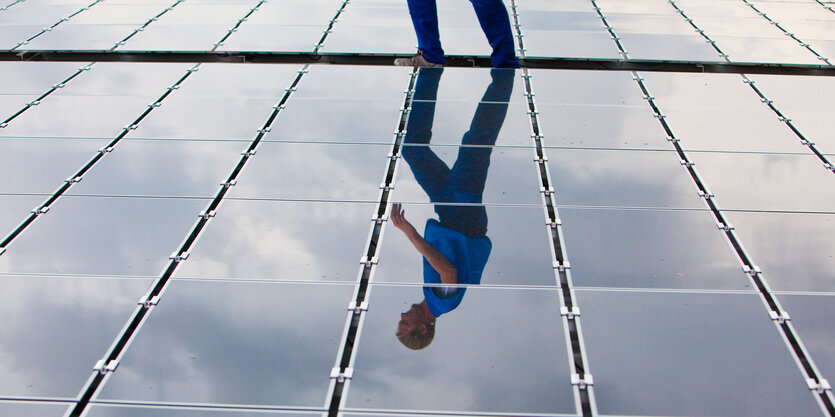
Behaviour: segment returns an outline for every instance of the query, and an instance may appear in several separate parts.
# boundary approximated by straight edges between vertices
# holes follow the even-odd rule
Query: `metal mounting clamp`
[[[236,185],[237,183],[237,179],[232,179],[232,180],[222,183],[219,184],[223,186],[226,187],[231,187]]]
[[[557,218],[553,220],[549,219],[547,219],[545,224],[548,226],[552,228],[556,228],[558,226],[562,225],[561,220],[562,219]]]
[[[742,267],[743,270],[746,274],[753,275],[761,274],[763,272],[755,265],[754,265],[750,267],[746,265]]]
[[[118,361],[114,359],[106,363],[106,359],[102,359],[97,361],[93,369],[97,371],[103,375],[109,372],[114,372],[118,366]]]
[[[330,377],[332,379],[336,379],[339,383],[352,379],[353,375],[353,368],[348,367],[343,371],[338,367],[334,367],[331,372]]]
[[[769,313],[772,320],[773,321],[775,321],[779,323],[785,323],[783,322],[788,321],[791,319],[788,313],[784,311],[770,311]]]
[[[157,295],[149,298],[146,296],[139,300],[137,304],[142,305],[146,307],[156,306],[159,302],[160,297]]]
[[[691,167],[695,165],[695,163],[689,161],[681,160],[680,159],[680,164],[686,167]]]
[[[727,223],[728,224],[725,223],[717,222],[717,227],[721,230],[726,231],[730,231],[736,229],[731,224]]]
[[[367,256],[361,257],[360,264],[366,265],[364,266],[368,267],[374,265],[378,263],[378,257],[373,257],[369,259]]]
[[[248,157],[254,156],[255,155],[257,151],[253,149],[254,150],[250,150],[241,152],[241,155]]]
[[[206,219],[208,219],[216,216],[216,211],[214,210],[209,210],[207,211],[202,211],[197,215],[200,217]]]
[[[380,217],[378,217],[372,218],[371,220],[377,224],[381,224],[386,221],[388,220],[388,216],[384,215]]]
[[[571,384],[579,387],[580,390],[585,389],[589,386],[593,386],[594,382],[591,374],[585,374],[583,378],[580,377],[580,375],[575,373],[571,375]]]
[[[715,197],[716,196],[712,193],[708,191],[704,190],[700,190],[698,193],[700,197],[704,198],[706,199]]]
[[[173,254],[169,256],[169,259],[173,260],[176,262],[180,262],[185,260],[189,257],[190,253],[187,251],[180,253],[176,252],[172,253]]]
[[[348,306],[348,310],[356,312],[361,311],[368,311],[368,302],[364,301],[357,305],[356,301],[351,301]]]
[[[823,393],[823,392],[831,390],[831,386],[828,380],[821,378],[817,380],[813,378],[808,378],[806,381],[809,389],[818,393]]]
[[[558,261],[554,261],[552,264],[553,269],[560,271],[565,271],[570,269],[570,265],[569,261],[564,261],[562,262]]]
[[[65,182],[68,183],[72,184],[75,183],[79,183],[83,178],[80,176],[75,176],[77,177],[72,177],[65,179]]]
[[[49,207],[47,206],[45,207],[37,207],[34,209],[30,211],[30,213],[38,215],[43,214],[49,211]]]
[[[569,320],[573,320],[575,317],[579,317],[580,315],[580,310],[578,307],[574,306],[570,309],[564,306],[560,308],[561,316],[567,317]]]

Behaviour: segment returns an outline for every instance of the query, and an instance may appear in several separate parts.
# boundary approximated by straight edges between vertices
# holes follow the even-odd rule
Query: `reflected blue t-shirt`
[[[438,221],[430,218],[425,225],[424,239],[432,246],[448,259],[451,264],[455,267],[459,284],[480,284],[481,277],[493,245],[487,236],[468,236],[459,231],[444,226]],[[429,309],[433,316],[437,317],[454,309],[459,305],[463,298],[466,288],[456,288],[451,291],[447,288],[437,287],[423,287],[424,295]],[[434,284],[441,284],[440,274],[423,258],[423,275],[425,283]]]

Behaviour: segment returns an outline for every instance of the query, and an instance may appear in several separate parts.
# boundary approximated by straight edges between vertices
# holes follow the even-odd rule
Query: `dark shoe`
[[[412,57],[406,58],[398,58],[394,60],[394,65],[399,66],[419,67],[439,68],[444,66],[440,64],[431,63],[424,58],[420,52]]]

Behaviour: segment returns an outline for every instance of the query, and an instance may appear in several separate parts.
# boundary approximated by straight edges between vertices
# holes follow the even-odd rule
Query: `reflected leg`
[[[515,45],[506,8],[501,0],[470,0],[473,5],[481,27],[488,40],[489,43],[493,49],[491,56],[491,60],[494,67],[499,68],[519,68],[519,63],[515,53]]]
[[[431,140],[438,85],[443,72],[443,68],[420,68],[406,129],[407,133],[403,143],[402,152],[404,159],[409,165],[417,181],[433,202],[445,201],[443,186],[450,174],[450,170],[447,166],[428,146]]]
[[[490,156],[507,113],[509,99],[512,92],[515,70],[499,70],[495,69],[491,71],[492,82],[488,87],[473,117],[469,131],[464,134],[457,159],[443,188],[452,196],[452,202],[459,203],[481,204],[490,162]],[[442,223],[470,235],[485,235],[487,230],[487,219],[485,207],[481,206],[448,205],[435,207]]]
[[[441,46],[438,24],[437,8],[435,0],[407,0],[409,10],[418,41],[418,47],[425,59],[429,62],[442,65],[445,64],[444,56],[444,52]]]

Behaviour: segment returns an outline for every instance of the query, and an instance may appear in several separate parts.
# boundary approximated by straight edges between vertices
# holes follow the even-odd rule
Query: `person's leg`
[[[432,202],[442,201],[444,197],[442,188],[448,178],[450,170],[447,166],[428,146],[431,140],[438,86],[443,70],[442,68],[420,68],[407,125],[407,130],[401,152],[405,160],[409,165],[417,181],[427,194]]]
[[[515,53],[515,44],[511,28],[508,14],[502,0],[470,0],[473,5],[480,24],[493,50],[491,56],[491,60],[494,67],[499,68],[519,68],[519,63]]]
[[[444,207],[438,212],[441,217],[441,222],[466,234],[473,235],[485,235],[487,228],[487,219],[485,207],[479,205],[482,201],[492,150],[507,113],[508,103],[512,91],[515,69],[492,69],[491,73],[492,81],[486,90],[473,117],[469,131],[464,134],[461,147],[444,188],[451,190],[453,203],[465,203],[469,205],[451,205]]]
[[[431,63],[445,65],[444,52],[441,46],[438,24],[437,8],[435,0],[407,0],[409,10],[418,41],[418,47],[425,59]]]

